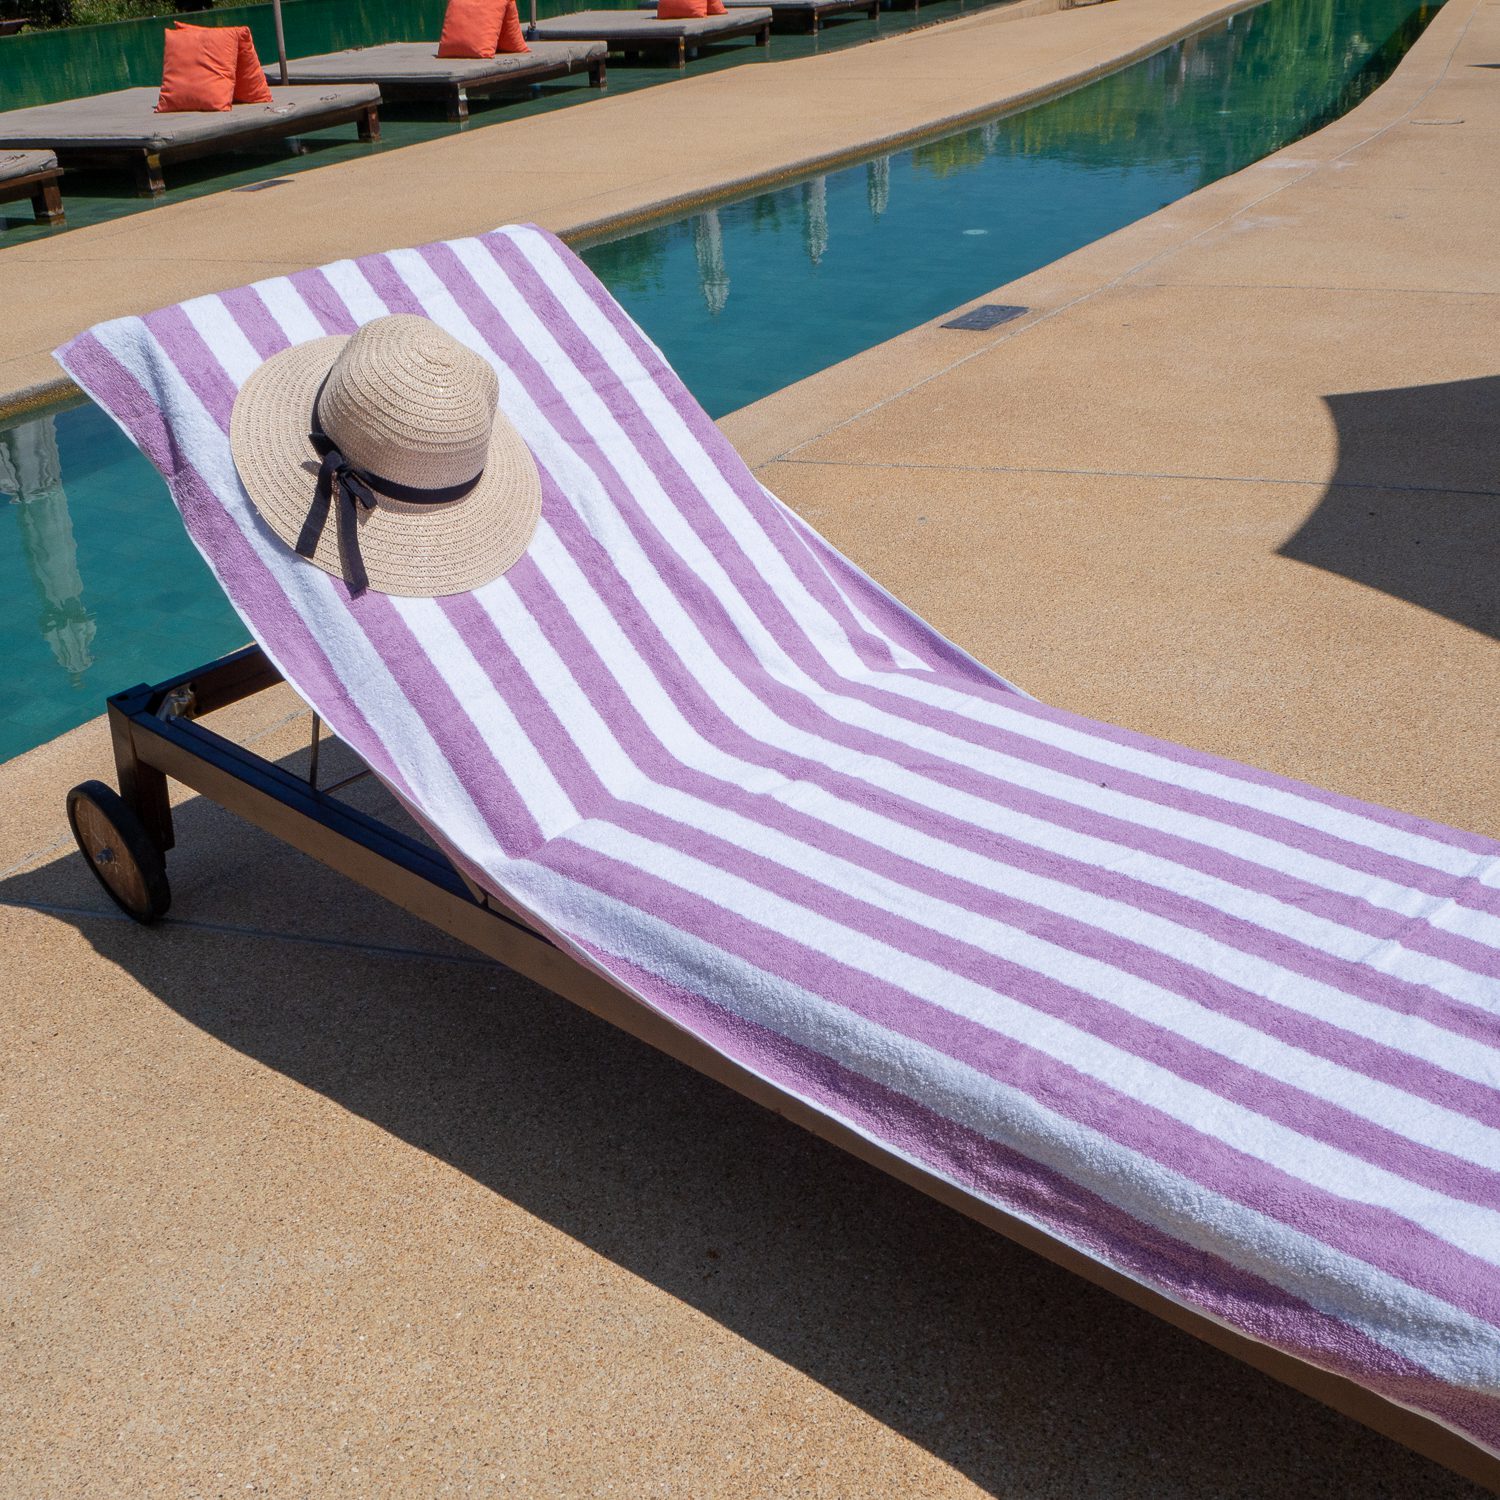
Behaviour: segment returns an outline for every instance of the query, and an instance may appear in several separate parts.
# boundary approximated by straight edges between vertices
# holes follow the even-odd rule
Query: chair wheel
[[[103,888],[120,909],[141,924],[155,923],[170,907],[171,895],[163,854],[151,840],[136,813],[111,787],[92,779],[73,788],[67,795],[67,811],[71,828],[81,852]]]

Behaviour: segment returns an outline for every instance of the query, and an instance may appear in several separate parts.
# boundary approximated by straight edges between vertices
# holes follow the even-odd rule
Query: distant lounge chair
[[[274,88],[272,104],[243,104],[224,112],[154,113],[158,89],[140,87],[0,113],[0,149],[38,149],[53,152],[64,167],[99,167],[133,169],[140,194],[153,197],[163,192],[162,164],[205,155],[261,141],[298,135],[348,121],[356,121],[360,140],[378,140],[380,91],[373,85],[361,84],[315,92],[304,88]]]
[[[863,12],[870,21],[877,20],[884,0],[769,0],[774,30],[818,34],[825,17],[842,13]],[[727,9],[734,11],[765,7],[768,0],[724,0]],[[656,10],[657,0],[639,0],[639,10]]]
[[[772,22],[772,8],[763,5],[738,8],[729,14],[699,18],[664,20],[646,12],[594,10],[548,18],[539,22],[531,35],[538,39],[553,41],[599,40],[605,43],[610,51],[630,57],[644,53],[666,51],[675,55],[677,68],[685,67],[690,47],[694,52],[702,45],[753,34],[759,46],[769,45]]]
[[[58,183],[61,173],[55,152],[42,150],[14,151],[0,149],[0,203],[26,197],[31,199],[36,220],[43,223],[61,224],[65,218]]]
[[[450,120],[462,120],[468,117],[468,97],[525,89],[532,84],[587,69],[592,86],[605,88],[607,47],[602,42],[586,41],[535,42],[528,53],[499,54],[489,59],[438,58],[433,42],[395,42],[293,59],[288,64],[290,85],[318,85],[366,82],[378,85],[383,101],[442,101]]]

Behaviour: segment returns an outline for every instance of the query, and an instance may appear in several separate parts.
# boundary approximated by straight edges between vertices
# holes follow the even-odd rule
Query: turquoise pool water
[[[594,246],[585,257],[667,353],[711,413],[724,413],[1034,269],[1296,139],[1347,109],[1388,73],[1437,7],[1405,0],[1267,0],[1266,4],[1061,99],[918,147]],[[94,408],[79,404],[0,428],[0,546],[0,639],[5,640],[5,690],[0,696],[0,759],[15,755],[97,714],[107,693],[192,666],[243,642],[246,634],[189,543],[159,477]]]

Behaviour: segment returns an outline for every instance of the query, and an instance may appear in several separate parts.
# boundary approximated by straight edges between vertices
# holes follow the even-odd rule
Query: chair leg
[[[462,85],[455,85],[449,92],[446,99],[446,107],[447,119],[451,122],[460,123],[468,119],[469,113],[466,90]]]
[[[175,842],[167,778],[162,772],[146,764],[136,756],[129,720],[111,704],[108,714],[119,794],[136,814],[153,844],[162,852],[170,850]]]
[[[686,41],[686,37],[678,37],[676,49],[677,56],[676,65],[679,71],[685,69],[687,57]]]
[[[380,141],[380,124],[378,106],[370,105],[361,112],[357,120],[358,137],[361,141],[376,142]]]
[[[158,155],[149,151],[143,151],[134,159],[134,169],[138,196],[149,197],[160,197],[165,190],[161,161]]]
[[[591,65],[589,69],[589,80],[592,87],[602,91],[607,90],[607,73],[606,62],[603,58]]]
[[[32,196],[34,215],[37,222],[52,224],[62,224],[65,217],[58,182],[54,179],[38,186]]]

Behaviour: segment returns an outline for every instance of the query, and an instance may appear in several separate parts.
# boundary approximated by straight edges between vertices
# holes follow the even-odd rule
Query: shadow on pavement
[[[1324,397],[1338,434],[1338,464],[1325,494],[1299,530],[1280,547],[1281,555],[1349,578],[1494,637],[1500,637],[1500,376],[1449,383]]]

